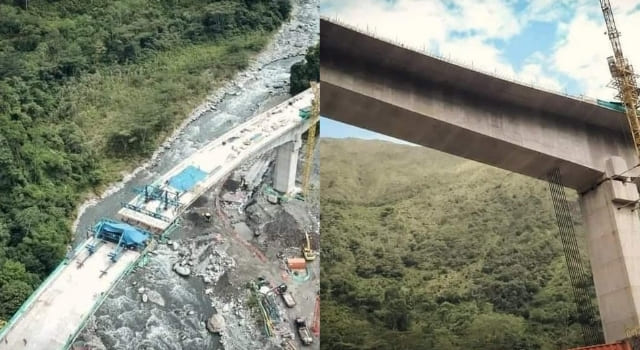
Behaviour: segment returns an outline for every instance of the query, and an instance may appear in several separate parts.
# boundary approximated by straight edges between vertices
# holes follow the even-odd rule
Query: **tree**
[[[310,81],[319,81],[319,45],[309,47],[305,56],[305,60],[294,64],[291,68],[290,83],[290,93],[294,95],[301,92],[310,87]]]
[[[12,281],[11,283],[5,284],[0,288],[0,318],[5,319],[9,319],[12,315],[28,297],[34,290],[26,283],[22,281]]]
[[[489,314],[482,314],[476,317],[469,328],[467,338],[469,348],[475,349],[500,350],[526,349],[524,342],[525,324],[523,318],[506,314],[491,313]]]

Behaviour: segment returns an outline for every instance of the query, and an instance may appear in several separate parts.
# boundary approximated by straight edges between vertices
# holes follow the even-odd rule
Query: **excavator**
[[[305,260],[307,261],[311,261],[315,260],[316,256],[312,249],[311,250],[310,240],[309,236],[307,232],[305,232],[306,241],[306,245],[304,246],[303,247],[302,252]]]

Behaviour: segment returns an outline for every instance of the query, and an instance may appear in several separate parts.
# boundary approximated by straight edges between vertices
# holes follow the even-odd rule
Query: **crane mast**
[[[634,146],[636,151],[636,155],[640,158],[640,121],[638,120],[639,108],[638,100],[640,92],[637,85],[636,76],[632,67],[624,56],[619,39],[620,35],[615,24],[612,8],[609,0],[600,0],[601,9],[606,23],[607,33],[613,49],[614,55],[607,58],[609,69],[613,80],[611,85],[618,90],[617,98],[624,104],[626,115],[632,135]]]
[[[310,182],[310,178],[313,161],[313,152],[315,144],[315,140],[317,124],[319,117],[319,106],[320,108],[319,100],[320,96],[318,83],[311,82],[311,86],[314,97],[312,101],[312,104],[310,120],[310,127],[308,131],[305,159],[306,163],[304,168],[302,184],[302,192],[305,197],[308,193]]]

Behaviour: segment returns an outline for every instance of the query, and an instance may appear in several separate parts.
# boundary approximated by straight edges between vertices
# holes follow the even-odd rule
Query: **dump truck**
[[[313,341],[313,339],[304,319],[298,316],[295,320],[295,325],[303,345],[310,345]]]
[[[288,289],[287,285],[283,283],[284,284],[281,284],[275,288],[276,293],[280,295],[282,298],[284,303],[287,307],[292,308],[296,305],[296,303],[292,295],[288,290]]]
[[[291,293],[287,291],[280,293],[285,305],[290,308],[293,308],[296,304],[296,303]]]

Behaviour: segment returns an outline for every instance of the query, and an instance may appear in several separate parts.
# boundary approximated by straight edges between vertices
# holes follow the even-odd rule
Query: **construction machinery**
[[[313,162],[313,157],[315,142],[316,131],[319,118],[319,106],[320,108],[319,100],[320,96],[319,91],[319,84],[315,82],[311,82],[311,86],[314,96],[310,110],[301,111],[300,114],[303,119],[309,119],[310,123],[311,123],[308,132],[305,154],[305,159],[306,161],[303,174],[302,189],[302,193],[305,197],[308,193],[310,182],[310,178]]]
[[[304,319],[298,316],[295,320],[295,325],[298,332],[298,334],[303,344],[304,345],[308,345],[312,344],[313,340],[313,339]]]
[[[623,54],[621,44],[619,40],[620,34],[616,27],[612,10],[611,5],[609,0],[599,0],[607,29],[607,33],[613,49],[614,55],[607,58],[609,69],[613,79],[609,86],[618,89],[617,98],[622,101],[630,128],[635,149],[638,156],[640,159],[640,123],[638,119],[639,109],[638,101],[640,93],[637,85],[636,76],[631,65]]]
[[[280,294],[282,299],[284,303],[288,308],[292,308],[296,306],[296,304],[295,300],[290,292],[286,291]]]
[[[311,248],[310,240],[309,236],[307,232],[305,232],[306,244],[303,248],[303,255],[305,260],[307,261],[311,261],[315,260],[316,256],[315,254]]]
[[[316,300],[314,310],[313,322],[312,325],[311,330],[317,338],[320,334],[320,295],[316,296]]]

